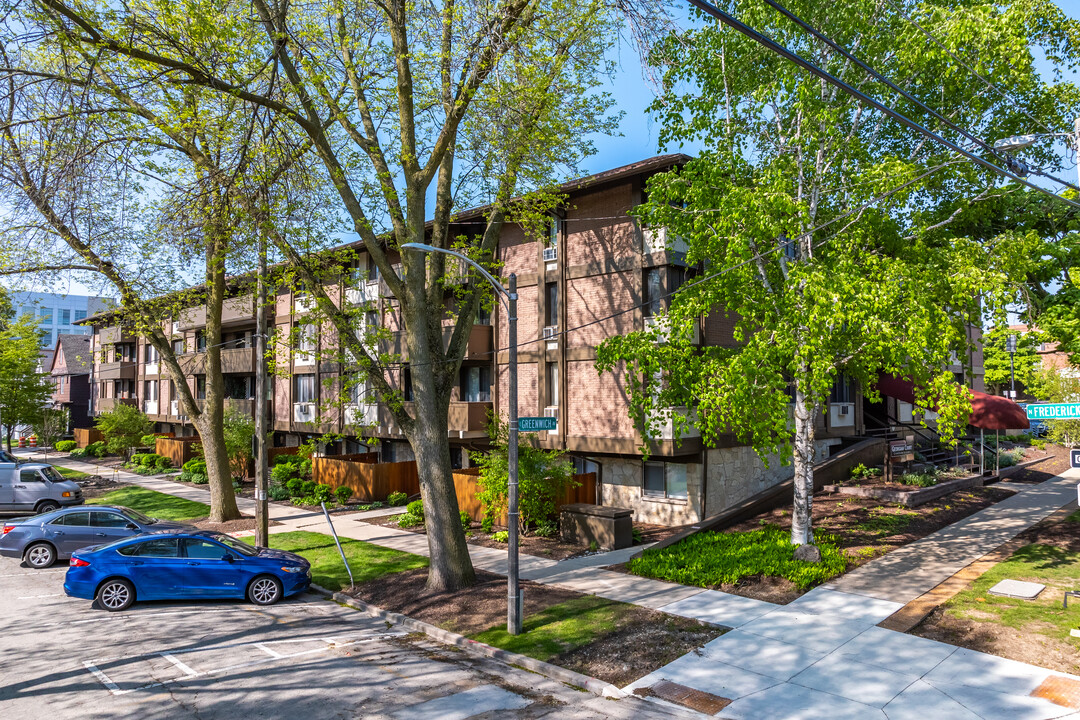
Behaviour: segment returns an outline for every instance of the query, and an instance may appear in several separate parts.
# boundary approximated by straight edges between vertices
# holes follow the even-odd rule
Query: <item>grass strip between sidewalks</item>
[[[349,587],[349,578],[333,538],[326,534],[304,531],[294,531],[270,534],[270,547],[299,554],[311,563],[313,582],[330,590],[339,590]],[[357,584],[400,572],[428,566],[428,558],[382,547],[354,539],[340,538],[341,544]],[[241,538],[248,543],[254,542],[254,537]]]
[[[62,476],[66,479],[71,480],[83,480],[92,476],[88,473],[71,469],[63,466],[53,465],[54,469]]]
[[[207,504],[186,499],[136,486],[129,486],[110,491],[98,497],[90,499],[88,503],[125,506],[152,517],[164,520],[183,521],[207,517],[210,513],[210,508]]]

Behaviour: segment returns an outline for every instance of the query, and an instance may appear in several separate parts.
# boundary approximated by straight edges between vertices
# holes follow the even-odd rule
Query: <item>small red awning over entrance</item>
[[[967,424],[987,430],[1026,429],[1030,427],[1024,409],[1010,399],[972,390],[972,412]],[[915,404],[913,384],[909,381],[890,375],[882,374],[875,386],[880,393],[911,404]]]

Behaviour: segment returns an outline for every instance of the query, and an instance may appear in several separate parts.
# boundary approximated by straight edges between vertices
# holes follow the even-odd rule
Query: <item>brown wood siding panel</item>
[[[74,431],[74,436],[78,447],[82,449],[95,442],[102,441],[104,438],[101,432],[94,428],[76,428]]]
[[[155,443],[155,453],[162,456],[167,457],[171,460],[173,467],[179,468],[188,461],[197,456],[192,445],[200,439],[196,436],[191,437],[175,438],[159,437]]]
[[[417,495],[420,491],[418,471],[415,461],[384,463],[359,462],[339,459],[334,457],[317,457],[312,459],[314,482],[327,484],[334,488],[345,486],[351,488],[357,497],[371,501],[377,500],[385,501],[390,494],[396,492],[403,492],[410,496]]]
[[[484,508],[478,498],[479,487],[478,482],[479,470],[472,468],[454,471],[453,476],[459,510],[467,513],[474,522],[481,522],[484,515]],[[580,503],[596,504],[596,473],[576,474],[572,478],[580,484],[575,488],[568,488],[561,499],[556,502],[557,509],[564,505]],[[505,528],[508,515],[504,512],[494,523]]]

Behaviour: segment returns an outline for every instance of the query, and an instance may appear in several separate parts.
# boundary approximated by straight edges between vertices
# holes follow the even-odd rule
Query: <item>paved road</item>
[[[95,609],[91,603],[62,595],[63,567],[33,572],[12,559],[0,558],[0,638],[0,712],[7,718],[51,720],[113,718],[287,719],[358,718],[631,718],[672,717],[661,706],[633,698],[616,701],[602,699],[551,680],[437,644],[421,636],[411,636],[363,614],[309,594],[265,609],[241,602],[149,603],[115,614]]]

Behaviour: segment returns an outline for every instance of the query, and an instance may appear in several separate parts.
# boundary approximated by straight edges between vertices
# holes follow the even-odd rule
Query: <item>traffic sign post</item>
[[[551,417],[520,417],[518,420],[518,427],[520,431],[525,432],[554,431],[557,430],[557,418]]]

